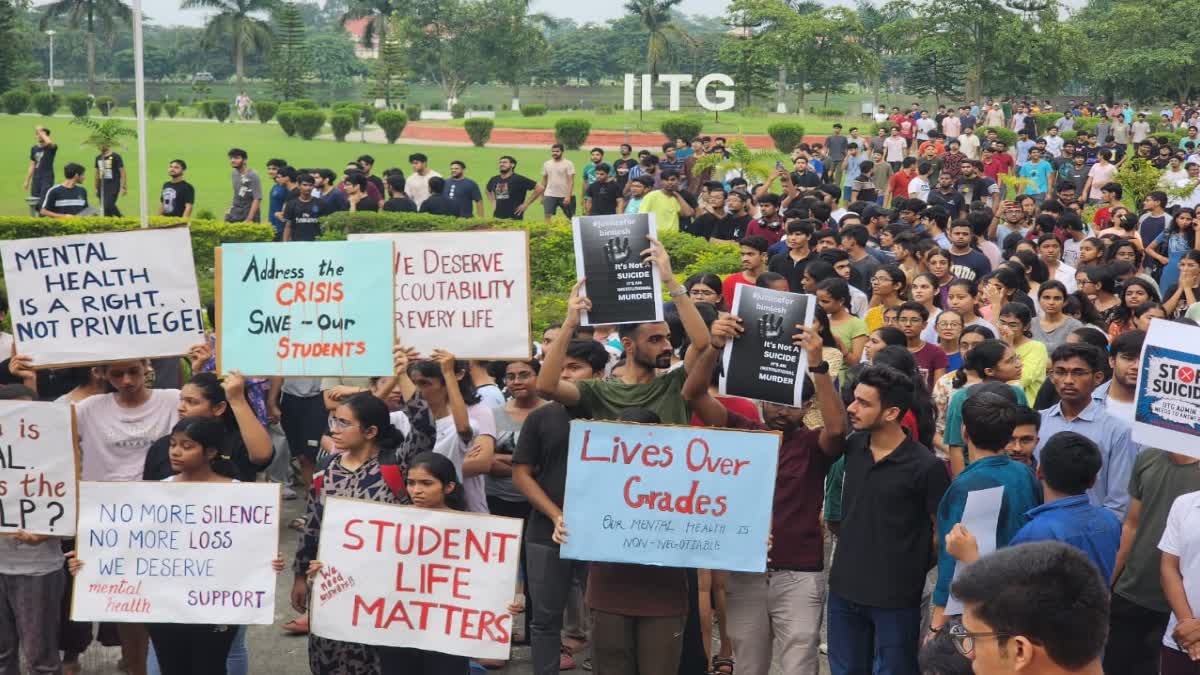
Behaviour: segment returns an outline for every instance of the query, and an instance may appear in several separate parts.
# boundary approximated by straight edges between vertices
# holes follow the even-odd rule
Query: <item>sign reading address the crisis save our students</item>
[[[77,459],[72,410],[70,406],[47,402],[0,401],[0,536],[22,530],[35,534],[69,536],[75,534],[77,494]]]
[[[511,647],[512,619],[508,609],[514,597],[521,543],[522,521],[514,518],[386,504],[342,498],[328,498],[323,516],[318,558],[324,566],[314,579],[310,602],[312,634],[331,639],[384,646],[410,647],[477,658],[508,659]]]
[[[240,371],[243,375],[365,377],[393,374],[394,325],[386,309],[391,304],[392,274],[392,246],[385,242],[344,241],[340,242],[299,242],[223,245],[219,251],[218,310],[218,364],[222,372]]]
[[[0,248],[17,352],[30,356],[35,367],[46,367],[182,355],[204,340],[204,324],[194,267],[189,229],[178,227],[4,241]]]
[[[780,435],[775,432],[753,432],[691,427],[576,420],[571,422],[567,479],[564,503],[564,522],[569,535],[561,550],[562,558],[751,572],[765,571]]]
[[[1151,323],[1141,354],[1135,402],[1135,417],[1132,435],[1134,441],[1145,446],[1156,447],[1191,456],[1200,457],[1200,347],[1200,328],[1154,318]]]

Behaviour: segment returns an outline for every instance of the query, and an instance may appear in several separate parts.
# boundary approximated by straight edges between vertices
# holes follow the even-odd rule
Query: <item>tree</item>
[[[0,93],[4,92],[13,86],[17,79],[16,73],[18,54],[14,48],[14,42],[17,35],[17,15],[15,5],[9,0],[0,0]]]
[[[499,54],[489,53],[483,47],[487,42],[491,28],[486,22],[488,14],[484,5],[487,0],[413,0],[409,5],[410,14],[406,23],[406,40],[409,47],[409,55],[416,71],[442,88],[448,102],[455,102],[470,84],[485,78],[490,73]]]
[[[388,33],[388,18],[394,13],[394,5],[392,0],[352,0],[348,4],[346,10],[341,17],[340,21],[343,26],[350,21],[365,18],[369,19],[364,28],[361,39],[362,46],[369,48],[374,47],[377,40],[382,44]]]
[[[107,34],[113,33],[118,23],[130,23],[132,15],[131,9],[120,0],[56,0],[44,6],[42,16],[39,22],[39,30],[45,31],[53,18],[65,17],[68,26],[74,29],[84,25],[87,63],[88,93],[95,94],[96,30],[97,25]]]
[[[766,180],[774,170],[777,162],[781,161],[787,156],[773,150],[751,150],[743,139],[735,139],[728,145],[727,150],[729,154],[728,158],[718,152],[701,156],[696,162],[694,170],[700,172],[711,169],[714,176],[726,175],[730,172],[736,172],[752,184]]]
[[[114,149],[121,147],[120,139],[124,137],[136,137],[137,133],[134,129],[127,127],[120,121],[112,119],[96,120],[89,117],[73,118],[70,123],[85,127],[89,133],[80,144],[84,147],[91,147],[102,152],[105,148]]]
[[[1167,94],[1182,102],[1194,97],[1198,85],[1195,75],[1200,65],[1200,44],[1193,21],[1185,19],[1200,10],[1200,0],[1165,0],[1149,3],[1132,0],[1114,0],[1113,2],[1090,6],[1080,13],[1079,26],[1085,36],[1088,49],[1086,61],[1088,79],[1096,87],[1109,94],[1123,93],[1139,100],[1147,100]],[[1130,26],[1136,26],[1138,34],[1154,37],[1146,40],[1131,40],[1127,38]],[[1125,31],[1126,39],[1107,33],[1116,28]]]
[[[548,45],[541,28],[554,22],[547,14],[530,12],[531,0],[491,0],[483,6],[486,13],[485,22],[492,28],[483,34],[488,43],[484,46],[487,53],[504,54],[504,58],[495,59],[493,63],[495,76],[502,82],[512,87],[512,109],[519,109],[520,85],[528,79],[533,65],[543,59],[548,51]]]
[[[943,97],[962,97],[962,84],[966,70],[951,41],[941,39],[941,36],[928,36],[919,43],[914,57],[909,66],[905,82],[907,92],[922,96],[932,94],[940,105]]]
[[[405,49],[402,40],[403,29],[398,15],[394,13],[388,19],[387,29],[380,43],[379,55],[372,67],[372,97],[384,99],[386,105],[389,109],[406,94],[405,78],[407,74]]]
[[[274,0],[182,0],[181,9],[215,9],[218,13],[211,17],[206,25],[205,40],[212,45],[232,43],[236,78],[239,82],[243,81],[245,57],[246,53],[265,53],[271,44],[271,33],[267,23],[253,15],[269,12],[274,6]]]
[[[274,16],[275,35],[272,47],[271,64],[273,87],[279,98],[285,101],[303,97],[304,93],[303,83],[306,63],[310,56],[307,52],[305,42],[305,29],[300,12],[294,4],[285,2],[278,6]]]
[[[316,35],[309,37],[304,48],[312,72],[319,81],[333,88],[336,95],[340,96],[353,86],[353,78],[367,74],[368,69],[356,55],[353,41],[343,31],[331,34]]]
[[[755,15],[743,11],[731,14],[732,32],[721,41],[718,53],[719,62],[731,69],[738,103],[742,106],[752,106],[754,97],[768,93],[772,88],[771,75],[776,68],[787,68],[775,52],[776,45],[771,38],[771,29],[763,25]]]
[[[626,11],[637,18],[648,35],[646,45],[646,64],[652,76],[653,81],[657,81],[661,64],[672,40],[690,41],[690,37],[674,24],[671,12],[682,0],[627,0],[625,7]]]

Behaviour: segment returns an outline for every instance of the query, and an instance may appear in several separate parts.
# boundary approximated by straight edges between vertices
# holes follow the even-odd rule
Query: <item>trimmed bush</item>
[[[557,142],[562,144],[569,150],[577,150],[585,143],[590,132],[591,123],[586,119],[578,118],[561,118],[555,122],[555,137]]]
[[[115,99],[110,96],[100,96],[95,98],[95,106],[105,117],[110,116],[116,105]]]
[[[157,119],[162,115],[163,109],[163,104],[158,101],[151,101],[146,103],[146,113],[149,118],[153,120]]]
[[[18,115],[28,110],[30,103],[30,95],[22,90],[12,89],[0,96],[0,104],[6,112],[12,115]]]
[[[451,114],[453,119],[464,119],[467,109],[465,104],[461,103],[455,103],[450,107]]]
[[[359,119],[364,119],[366,125],[374,123],[376,113],[376,109],[371,104],[356,102],[337,102],[332,107],[333,112],[343,112],[350,115],[355,121],[356,126]]]
[[[669,142],[681,137],[688,143],[701,134],[704,122],[701,118],[685,116],[667,117],[660,123],[660,129]]]
[[[1101,117],[1092,116],[1088,117],[1074,117],[1074,131],[1085,131],[1090,134],[1094,134],[1098,126],[1101,121]],[[1104,139],[1101,139],[1102,144]]]
[[[221,100],[214,100],[209,102],[209,109],[213,118],[222,123],[228,119],[230,114],[230,105],[227,101]]]
[[[320,107],[316,101],[311,99],[298,99],[288,103],[293,107],[299,109],[316,110]]]
[[[774,143],[777,150],[784,153],[790,153],[799,144],[803,141],[805,131],[804,126],[798,123],[785,121],[773,123],[769,126],[767,131]]]
[[[263,101],[255,104],[255,112],[260,122],[264,124],[268,123],[276,114],[279,108],[279,104],[271,101]]]
[[[419,105],[411,104],[404,107],[404,112],[407,116],[407,120],[416,121],[420,120],[421,116],[421,108]],[[378,114],[377,119],[378,121]]]
[[[91,106],[91,101],[89,97],[85,95],[76,94],[67,97],[66,102],[68,108],[73,116],[77,118],[87,117]]]
[[[845,117],[847,113],[844,109],[836,108],[816,108],[811,112],[818,117],[837,118]]]
[[[346,137],[354,127],[356,120],[352,115],[342,109],[336,111],[330,116],[329,121],[331,129],[335,138],[339,142],[344,142]]]
[[[163,108],[169,118],[175,119],[180,109],[180,103],[176,101],[167,101],[163,103]]]
[[[976,130],[976,135],[982,140],[985,138],[989,130],[996,132],[998,140],[1004,143],[1010,148],[1014,147],[1018,139],[1016,132],[1002,127],[984,127]]]
[[[281,107],[276,114],[276,120],[281,128],[287,136],[291,137],[295,135],[296,131],[294,115],[300,110],[288,107]]]
[[[201,101],[196,101],[194,105],[200,115],[201,116],[206,119],[212,119],[213,117],[211,106],[211,101],[205,100]]]
[[[306,109],[296,110],[293,116],[296,134],[306,140],[311,140],[321,131],[325,124],[326,118],[326,114],[319,110]]]
[[[1064,142],[1074,142],[1077,137],[1077,132],[1073,131],[1069,131],[1065,132],[1061,132],[1060,135]]]
[[[536,117],[545,115],[547,111],[547,106],[542,104],[526,104],[521,107],[520,111],[524,117]]]
[[[408,122],[408,117],[405,113],[397,111],[381,111],[376,116],[375,121],[383,130],[388,143],[395,143],[402,133]]]
[[[33,109],[43,116],[50,116],[54,115],[61,104],[60,96],[47,92],[41,92],[34,95],[32,99]]]
[[[473,143],[476,147],[483,147],[490,139],[491,134],[494,127],[494,120],[487,118],[473,118],[464,120],[464,128]]]
[[[1061,113],[1038,113],[1033,115],[1035,120],[1035,124],[1039,135],[1044,135],[1049,128],[1055,125],[1056,121],[1061,118]]]

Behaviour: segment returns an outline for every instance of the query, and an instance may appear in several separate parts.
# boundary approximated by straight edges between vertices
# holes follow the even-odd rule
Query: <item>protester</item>
[[[187,163],[181,159],[175,159],[170,162],[168,169],[169,180],[163,184],[160,194],[160,204],[157,215],[163,216],[187,219],[191,216],[195,200],[195,191],[193,186],[185,180],[184,174],[187,169]]]
[[[30,164],[23,185],[23,190],[27,190],[31,197],[41,200],[54,183],[54,163],[58,147],[53,141],[48,128],[41,126],[35,126],[35,143],[29,152]]]
[[[572,218],[575,212],[574,195],[576,174],[573,162],[564,158],[564,145],[557,143],[551,146],[551,159],[544,161],[542,169],[542,179],[539,185],[543,195],[543,205],[546,223],[561,209],[566,218]]]
[[[80,185],[84,177],[84,169],[80,164],[70,163],[64,167],[64,183],[47,188],[41,202],[40,215],[55,218],[67,218],[81,214],[88,208],[87,195],[87,190]]]

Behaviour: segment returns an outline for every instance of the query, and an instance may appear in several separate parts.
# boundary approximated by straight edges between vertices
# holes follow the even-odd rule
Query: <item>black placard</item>
[[[802,402],[802,388],[807,366],[807,356],[792,340],[798,324],[806,326],[812,323],[815,304],[814,296],[780,291],[739,284],[735,288],[732,304],[733,314],[741,319],[744,331],[740,337],[727,343],[723,355],[724,373],[720,380],[720,392],[724,395],[737,396],[799,407]]]
[[[592,308],[581,317],[583,325],[635,323],[662,321],[661,278],[658,270],[645,262],[640,254],[651,246],[648,237],[657,237],[653,214],[616,215],[580,217],[573,219],[574,240],[577,276],[586,279],[584,294],[591,300]]]

